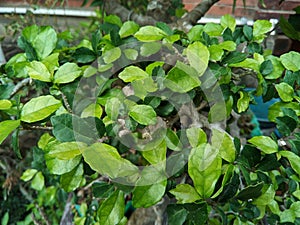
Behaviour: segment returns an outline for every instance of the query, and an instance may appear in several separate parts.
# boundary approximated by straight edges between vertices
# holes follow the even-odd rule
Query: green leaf
[[[269,204],[274,200],[275,194],[274,186],[272,185],[268,185],[267,187],[266,185],[266,189],[267,190],[263,191],[262,195],[261,195],[253,201],[253,204],[257,205],[261,205],[264,206]]]
[[[51,122],[53,126],[53,133],[57,140],[64,142],[70,142],[75,141],[84,142],[90,144],[94,142],[103,136],[105,132],[105,127],[104,123],[99,119],[94,117],[82,118],[75,115],[65,113],[63,114],[51,117]]]
[[[46,160],[46,164],[51,174],[61,175],[67,173],[71,171],[81,162],[82,158],[80,155],[77,156],[69,160],[63,160],[56,158],[52,158],[46,155],[45,158]]]
[[[285,102],[291,102],[293,99],[294,93],[294,89],[288,84],[283,82],[279,84],[274,85],[276,86],[275,87],[281,99]]]
[[[22,174],[21,179],[22,180],[26,182],[30,180],[35,176],[38,171],[35,169],[28,169]]]
[[[121,101],[117,98],[114,97],[107,100],[105,106],[105,111],[107,115],[111,120],[116,121],[118,118],[122,105]]]
[[[201,144],[197,148],[193,148],[189,156],[188,167],[188,172],[193,181],[195,188],[200,196],[205,199],[210,197],[213,193],[216,184],[221,174],[222,161],[220,157],[217,156],[218,153],[217,150],[211,148],[210,144]]]
[[[81,47],[76,49],[74,54],[73,55],[73,56],[78,63],[89,63],[95,61],[97,56],[96,55],[92,50],[86,47]]]
[[[264,185],[264,183],[262,182],[259,183],[255,185],[252,185],[248,186],[240,191],[237,195],[236,198],[243,201],[248,201],[246,200],[257,198],[262,194],[262,189]]]
[[[75,63],[71,63],[67,62],[60,67],[59,68],[56,72],[54,76],[54,83],[59,84],[69,83],[73,81],[78,77],[80,76],[82,72],[80,68]]]
[[[132,21],[126,21],[122,26],[119,31],[119,34],[121,38],[124,38],[132,35],[136,33],[139,29],[139,25],[136,23]]]
[[[167,207],[168,220],[169,224],[176,225],[183,225],[186,220],[187,215],[188,213],[186,209],[185,209],[183,205],[181,205],[169,204]]]
[[[300,157],[294,153],[290,151],[280,151],[279,153],[281,156],[286,157],[289,161],[291,165],[291,166],[296,173],[299,174],[300,174]]]
[[[40,191],[44,188],[45,182],[44,176],[43,176],[42,172],[37,172],[39,173],[36,173],[31,183],[31,187],[36,190],[39,191]]]
[[[50,73],[46,66],[41,62],[36,61],[32,61],[26,68],[28,75],[33,79],[34,79],[46,82],[51,82],[52,78]]]
[[[48,26],[44,27],[41,27],[39,32],[36,36],[32,41],[32,44],[35,49],[37,54],[40,59],[43,59],[49,55],[55,49],[57,40],[57,35],[55,31],[52,27]],[[45,45],[45,40],[47,40],[47,42]]]
[[[104,225],[116,225],[120,223],[124,216],[125,210],[125,202],[124,195],[122,191],[115,191],[108,199],[104,200],[99,209],[97,213],[99,220],[99,224]]]
[[[186,130],[186,133],[189,141],[192,147],[195,148],[202,144],[203,144],[207,143],[207,139],[206,134],[201,128],[195,127],[191,127]]]
[[[84,149],[82,153],[86,163],[88,163],[92,169],[103,175],[107,175],[111,178],[115,178],[133,175],[138,173],[138,168],[133,164],[129,161],[121,157],[118,152],[117,149],[109,145],[102,143],[96,143]]]
[[[220,155],[222,159],[226,160],[228,162],[233,163],[235,159],[236,153],[234,144],[232,139],[228,133],[215,129],[213,129],[212,132],[212,138],[211,143],[212,141],[212,147],[215,149],[219,149],[219,155]]]
[[[274,68],[271,60],[267,60],[263,62],[260,67],[260,73],[265,76],[271,74],[269,73],[273,72]]]
[[[93,196],[97,198],[108,198],[114,190],[114,186],[115,185],[111,184],[101,181],[97,181],[92,184],[92,188]]]
[[[294,51],[290,51],[290,52],[283,54],[280,57],[281,62],[285,68],[294,72],[298,71],[300,70],[300,66],[299,62],[300,58],[300,53]]]
[[[244,112],[248,109],[250,100],[250,97],[248,93],[243,91],[238,92],[240,93],[240,97],[237,102],[238,112],[239,113]]]
[[[152,55],[156,53],[160,50],[162,45],[161,44],[160,42],[148,42],[150,43],[146,43],[142,44],[140,51],[140,54],[145,57],[147,57]]]
[[[253,32],[254,40],[258,42],[258,43],[262,42],[264,38],[266,33],[272,30],[272,23],[270,21],[264,20],[256,20],[253,25]]]
[[[134,95],[144,100],[148,93],[154,92],[158,89],[157,85],[152,78],[153,77],[147,77],[147,78],[139,80],[136,80],[131,83],[134,91]]]
[[[202,35],[204,26],[202,25],[196,24],[198,25],[193,26],[189,31],[187,35],[189,40],[192,42],[197,41],[201,41],[202,39]]]
[[[82,181],[84,172],[82,163],[81,163],[71,171],[62,175],[60,178],[60,183],[63,189],[67,192],[71,192],[78,188],[80,185]]]
[[[236,43],[232,41],[226,41],[222,42],[219,44],[218,45],[221,49],[229,51],[233,51],[236,50]]]
[[[161,200],[165,193],[167,182],[166,180],[158,181],[162,179],[160,176],[155,182],[155,180],[157,171],[155,171],[151,175],[152,169],[156,169],[152,167],[145,167],[142,173],[142,177],[137,181],[136,186],[133,191],[133,196],[132,200],[133,202],[133,206],[136,208],[145,207],[143,208],[149,207],[155,204]],[[149,178],[153,180],[146,179],[150,176],[153,176]],[[147,183],[150,185],[145,185],[143,184]]]
[[[164,31],[159,28],[152,26],[143,26],[145,27],[141,27],[138,32],[135,33],[134,37],[138,39],[139,41],[148,42],[157,41],[162,39],[162,38],[167,36],[167,35]]]
[[[175,151],[180,151],[182,148],[183,147],[182,144],[179,139],[177,135],[174,131],[169,128],[167,129],[166,138],[166,143],[168,148]]]
[[[198,73],[198,77],[199,76],[203,75],[207,68],[210,55],[208,48],[203,44],[200,42],[194,42],[194,43],[189,45],[186,50],[186,54],[189,62],[192,67],[195,68]]]
[[[157,164],[166,160],[167,146],[165,141],[162,141],[160,144],[153,149],[145,150],[141,152],[144,158],[151,164]]]
[[[88,78],[96,74],[98,70],[94,67],[92,66],[88,66],[86,67],[85,68],[83,73],[83,77]]]
[[[170,190],[170,193],[174,195],[178,203],[181,204],[188,203],[192,203],[197,201],[201,199],[199,195],[195,189],[195,188],[188,184],[178,184],[175,189]]]
[[[119,78],[123,80],[125,82],[131,82],[137,80],[143,79],[149,77],[149,74],[147,73],[143,70],[136,66],[128,66],[130,67],[126,67],[119,75]]]
[[[235,63],[232,63],[228,66],[233,67],[248,68],[253,70],[257,72],[259,72],[259,67],[260,69],[259,62],[257,60],[249,58],[244,59],[243,61]],[[237,61],[234,59],[232,59],[233,61]],[[230,60],[231,61],[231,58]]]
[[[195,69],[178,61],[175,66],[168,73],[165,80],[164,81],[165,86],[172,90],[172,91],[181,93],[185,93],[191,90],[196,87],[200,86],[201,82],[199,78]]]
[[[228,14],[225,15],[221,17],[221,21],[220,21],[223,28],[227,28],[228,27],[233,33],[234,31],[236,26],[236,22],[235,18]]]
[[[78,142],[66,142],[55,145],[54,145],[49,148],[49,152],[46,154],[52,158],[56,158],[64,160],[68,160],[73,158],[79,155],[81,155],[81,151],[84,151],[82,150],[88,146],[84,143]]]
[[[247,54],[235,51],[234,52],[230,52],[222,61],[223,64],[229,64],[229,66],[232,66],[232,64],[236,64],[242,62],[247,58]],[[236,65],[235,67],[237,67]]]
[[[299,115],[300,117],[300,111],[299,104],[295,102],[287,102],[289,103],[281,102],[276,102],[271,106],[269,107],[268,118],[271,122],[276,122],[276,118],[284,116],[284,114],[282,110],[282,108],[286,108],[294,110],[298,117]]]
[[[7,211],[4,215],[1,220],[1,225],[8,225],[9,219],[9,212]]]
[[[50,95],[45,95],[47,96],[42,96],[34,98],[33,98],[23,106],[21,113],[21,121],[27,122],[30,123],[42,120],[46,118],[56,111],[62,104],[61,102]]]
[[[134,49],[128,49],[130,48],[123,50],[124,53],[127,59],[132,60],[136,60],[138,56],[138,51]]]
[[[292,39],[297,40],[299,41],[300,39],[300,32],[296,30],[292,24],[282,16],[280,16],[279,23],[281,29],[286,36]]]
[[[256,136],[252,138],[247,141],[252,144],[262,151],[266,154],[270,154],[278,152],[278,146],[276,142],[269,137],[267,136]]]
[[[59,53],[54,53],[50,55],[43,59],[42,62],[47,68],[51,75],[52,74],[53,74],[55,70],[59,67],[59,61],[58,63],[59,57]]]
[[[243,33],[249,42],[250,41],[253,39],[253,31],[252,27],[248,26],[249,25],[244,25],[243,28]]]
[[[0,100],[0,110],[5,110],[10,109],[12,105],[11,101],[5,99],[1,99],[3,100]]]
[[[207,224],[208,216],[209,215],[208,211],[207,207],[208,208],[206,203],[194,204],[196,203],[192,203],[188,204],[184,204],[184,206],[188,212],[186,223],[192,225],[200,225]]]
[[[220,61],[221,60],[224,53],[223,49],[218,45],[212,45],[208,47],[208,48],[210,55],[210,60],[216,61]]]
[[[136,105],[132,107],[129,112],[129,116],[133,118],[134,120],[143,125],[153,125],[157,123],[156,113],[152,107],[148,105]]]
[[[221,36],[222,33],[224,29],[220,24],[212,23],[206,23],[204,26],[203,31],[209,35],[210,36]]]
[[[109,49],[109,50],[104,52],[102,56],[105,63],[108,64],[115,62],[116,60],[120,58],[122,53],[120,48],[118,47],[114,47],[116,48]]]

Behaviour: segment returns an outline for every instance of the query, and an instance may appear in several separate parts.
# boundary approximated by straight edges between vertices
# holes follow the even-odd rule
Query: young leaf
[[[147,57],[152,55],[158,52],[161,48],[161,43],[159,42],[151,42],[149,43],[145,43],[141,46],[140,53],[142,56]]]
[[[41,27],[39,32],[32,42],[33,47],[34,47],[39,58],[39,59],[43,59],[49,55],[55,49],[57,40],[57,35],[55,31],[52,27],[48,26],[44,27]],[[45,40],[47,40],[47,42],[45,45]]]
[[[97,213],[99,220],[100,224],[103,225],[116,225],[120,223],[124,216],[125,210],[125,204],[124,195],[122,191],[115,191],[109,198],[103,201]]]
[[[98,104],[91,104],[83,110],[81,114],[81,118],[94,117],[98,118],[100,119],[101,117],[103,112],[102,107]]]
[[[239,98],[237,103],[238,111],[239,113],[243,112],[247,110],[249,106],[250,98],[249,94],[246,92],[241,91],[239,92],[240,94],[240,98]]]
[[[59,68],[56,72],[54,76],[54,83],[59,84],[69,83],[73,81],[78,77],[80,76],[82,72],[80,68],[75,63],[71,63],[67,62],[60,67]]]
[[[178,184],[175,189],[170,190],[170,193],[174,195],[177,200],[179,204],[190,203],[196,202],[197,201],[201,199],[199,195],[195,189],[191,185],[187,184]]]
[[[199,76],[203,75],[208,65],[208,63],[210,55],[208,48],[203,44],[200,42],[194,42],[194,43],[189,45],[186,50],[186,54],[189,62],[192,67],[198,72],[198,76]]]
[[[134,37],[138,39],[139,41],[148,42],[157,41],[162,39],[162,38],[167,36],[167,35],[164,31],[159,28],[152,26],[143,26],[145,27],[141,27],[138,32],[135,33]]]
[[[136,23],[132,21],[126,21],[122,26],[119,31],[119,34],[121,38],[124,38],[134,34],[139,30],[139,25]]]
[[[295,102],[287,102],[289,103],[281,102],[277,102],[270,106],[269,109],[268,118],[271,122],[275,122],[277,117],[281,117],[285,115],[284,114],[281,108],[286,108],[294,110],[298,117],[299,115],[300,117],[300,111],[299,104]]]
[[[11,101],[5,99],[1,99],[3,100],[0,100],[0,110],[5,110],[10,109],[12,105]]]
[[[62,104],[61,102],[50,95],[45,95],[47,96],[42,96],[34,98],[33,98],[23,106],[21,113],[21,121],[23,121],[29,123],[39,121],[46,118],[56,111]]]
[[[105,111],[107,115],[111,120],[116,121],[118,118],[122,105],[121,101],[117,98],[114,97],[107,100],[105,106]]]
[[[51,82],[52,78],[50,73],[46,66],[41,62],[36,61],[32,61],[27,67],[26,65],[27,72],[29,76],[33,79],[34,79],[46,82]]]
[[[228,27],[233,33],[234,31],[236,26],[236,22],[235,18],[228,14],[227,14],[221,17],[221,24],[223,28],[227,28]]]
[[[192,147],[195,148],[202,144],[206,143],[207,141],[206,133],[200,128],[195,127],[191,127],[186,130],[186,133],[189,141]]]
[[[26,182],[32,179],[38,171],[39,170],[33,169],[28,169],[22,174],[21,179],[22,180]]]
[[[264,20],[256,20],[253,25],[253,32],[254,40],[258,42],[258,43],[262,42],[264,38],[266,33],[270,31],[271,31],[272,27],[272,23],[270,21]]]
[[[37,172],[39,173],[36,173],[31,183],[31,187],[36,190],[39,191],[40,191],[44,188],[45,182],[44,176],[43,176],[42,172]]]
[[[120,48],[118,47],[114,47],[116,48],[113,48],[109,50],[104,52],[102,56],[105,63],[108,64],[115,62],[116,60],[120,58],[122,53]]]
[[[294,51],[290,51],[290,52],[283,54],[280,57],[281,62],[285,68],[294,72],[298,71],[300,70],[300,66],[299,62],[300,58],[300,53]]]
[[[278,146],[276,142],[269,137],[267,136],[256,136],[252,138],[248,140],[248,141],[266,154],[270,154],[278,152]]]
[[[290,151],[280,151],[279,154],[284,157],[286,157],[289,161],[291,165],[291,166],[295,171],[298,174],[300,174],[300,157],[294,153]]]
[[[142,151],[142,154],[145,159],[151,164],[156,164],[165,161],[166,159],[167,146],[165,141],[162,141],[160,144],[153,149],[149,150]]]
[[[60,178],[60,183],[63,189],[67,192],[71,192],[75,190],[75,189],[79,187],[82,181],[84,172],[82,163],[81,163],[71,171],[62,175]]]
[[[136,105],[132,107],[129,112],[129,116],[133,118],[134,120],[143,125],[153,125],[157,123],[156,113],[152,107],[148,105]]]
[[[274,85],[276,86],[275,87],[281,99],[285,102],[291,102],[293,99],[294,93],[294,89],[288,84],[283,82],[279,84]]]
[[[147,73],[143,70],[136,66],[128,66],[130,67],[126,67],[119,75],[119,78],[123,80],[125,82],[131,82],[137,80],[143,79],[149,77],[149,74]]]
[[[46,154],[52,158],[56,158],[64,160],[68,160],[73,158],[81,154],[81,151],[84,151],[82,150],[88,146],[84,143],[80,142],[65,142],[57,145],[54,145],[49,148],[49,152]]]
[[[63,160],[56,158],[54,158],[50,157],[46,154],[45,158],[47,167],[52,174],[61,175],[67,173],[71,171],[81,162],[82,158],[80,155],[77,156],[69,160]]]

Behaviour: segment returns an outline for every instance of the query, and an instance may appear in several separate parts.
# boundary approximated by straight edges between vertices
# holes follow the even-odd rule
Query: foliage
[[[58,224],[66,203],[74,202],[75,224],[126,224],[125,207],[131,199],[134,208],[149,207],[167,198],[174,200],[167,207],[169,224],[175,225],[188,224],[258,224],[262,221],[272,224],[298,224],[300,215],[299,208],[300,141],[299,124],[300,79],[299,52],[290,52],[278,57],[272,56],[270,52],[262,49],[261,44],[272,27],[268,21],[257,20],[252,27],[247,26],[237,27],[234,18],[228,15],[222,17],[221,24],[196,25],[188,33],[178,30],[173,30],[164,23],[142,27],[131,21],[122,23],[118,17],[111,15],[106,17],[98,30],[75,46],[68,44],[69,36],[65,33],[58,33],[51,27],[28,26],[24,29],[17,43],[24,52],[16,55],[1,67],[0,104],[0,141],[6,151],[12,147],[17,157],[30,160],[31,164],[21,175],[23,195],[27,194],[28,200],[22,221],[18,218],[14,220],[13,213],[5,205],[8,201],[1,195],[1,208],[2,224],[30,224],[34,221],[45,221],[51,224]],[[280,99],[269,108],[269,120],[275,124],[281,135],[232,137],[230,127],[234,115],[245,113],[258,95],[266,101],[275,98]],[[21,133],[26,130],[36,132],[39,139],[29,152],[22,151]],[[250,73],[258,83],[256,89],[249,91],[239,81],[244,75]]]

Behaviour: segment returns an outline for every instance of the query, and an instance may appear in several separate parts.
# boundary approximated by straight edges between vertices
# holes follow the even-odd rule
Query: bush
[[[188,33],[172,29],[164,23],[142,27],[131,21],[123,23],[115,16],[108,16],[98,30],[93,33],[90,40],[83,40],[77,45],[72,45],[72,35],[67,32],[57,33],[51,26],[39,27],[35,25],[24,28],[17,45],[25,52],[16,55],[1,67],[0,104],[0,142],[4,151],[14,150],[15,155],[28,162],[22,168],[21,185],[22,194],[27,197],[26,212],[19,224],[30,224],[34,221],[42,221],[48,224],[58,224],[64,211],[75,215],[75,224],[126,224],[128,209],[131,203],[136,208],[149,207],[158,203],[167,202],[168,223],[172,225],[189,224],[299,224],[300,191],[299,186],[300,162],[299,103],[300,65],[300,53],[290,52],[278,57],[263,49],[262,44],[272,25],[269,21],[257,20],[252,27],[245,25],[238,28],[233,17],[226,15],[221,18],[221,24],[196,25]],[[252,136],[253,124],[243,123],[243,118],[255,119],[248,109],[260,97],[265,101],[277,99],[269,108],[268,119],[275,126],[277,133]],[[12,224],[21,219],[15,219],[8,203],[2,194],[1,212],[3,224]],[[37,144],[25,153],[22,146],[28,130],[38,136]],[[242,79],[250,75],[254,81],[249,90]],[[70,209],[70,203],[74,204],[75,208]]]

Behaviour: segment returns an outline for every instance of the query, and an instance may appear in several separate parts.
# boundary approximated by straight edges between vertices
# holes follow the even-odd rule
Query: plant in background
[[[300,148],[299,119],[300,81],[299,52],[290,52],[278,57],[272,55],[270,51],[262,49],[261,44],[272,27],[270,22],[258,19],[252,27],[245,25],[237,28],[235,19],[228,15],[223,16],[220,24],[195,25],[188,33],[173,29],[161,21],[154,26],[140,26],[132,21],[122,22],[117,16],[108,15],[98,30],[75,46],[69,45],[67,33],[58,33],[51,27],[30,26],[24,29],[18,41],[19,46],[25,52],[16,55],[1,67],[0,104],[0,141],[5,152],[11,145],[18,158],[30,159],[20,178],[24,181],[21,186],[22,194],[33,204],[28,203],[25,215],[30,215],[21,224],[42,223],[59,224],[74,218],[75,224],[127,224],[128,206],[132,203],[134,208],[146,208],[155,205],[165,205],[169,225],[192,224],[299,224],[299,200]],[[232,124],[236,114],[244,114],[257,96],[261,96],[266,101],[276,97],[280,99],[269,108],[269,120],[275,124],[280,135],[242,136]],[[38,139],[29,152],[22,152],[22,136],[25,131],[34,132]],[[240,80],[248,74],[254,77],[257,87],[249,92]],[[2,206],[0,213],[4,224],[12,223],[13,212]],[[164,213],[157,212],[157,221],[162,220]]]

